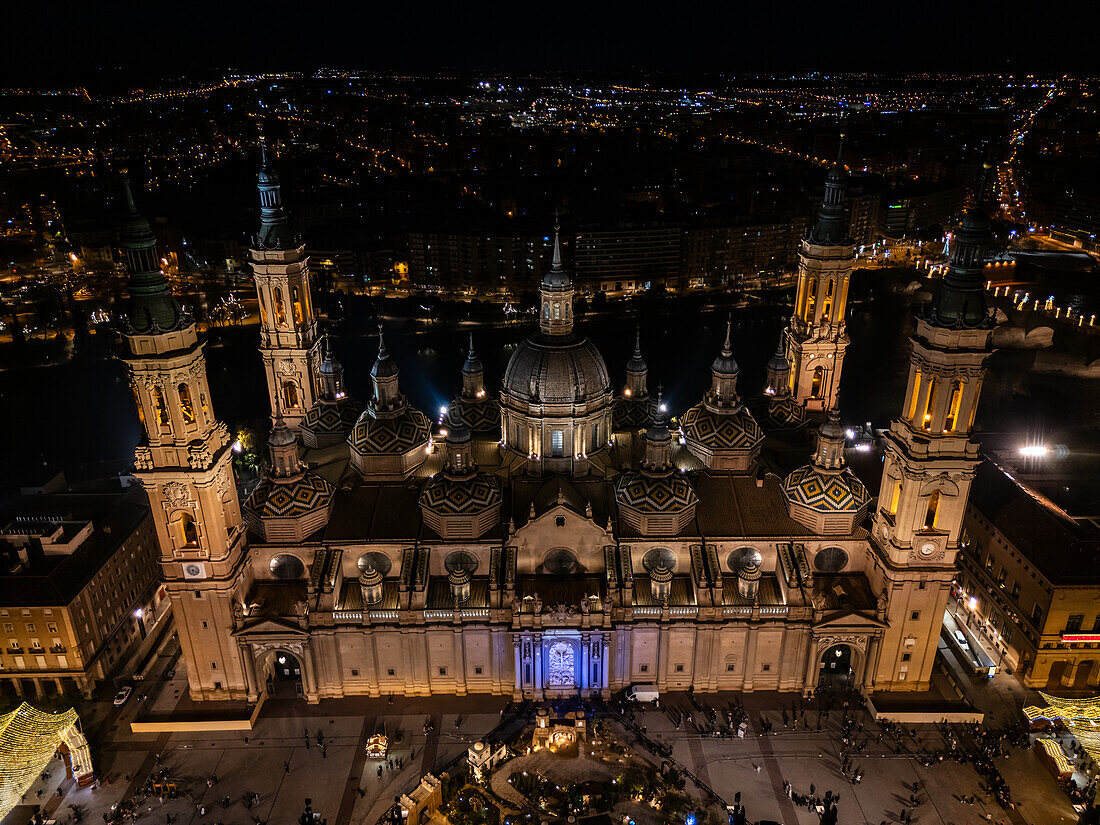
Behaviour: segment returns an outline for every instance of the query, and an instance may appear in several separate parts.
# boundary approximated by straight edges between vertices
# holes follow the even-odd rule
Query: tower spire
[[[293,249],[297,244],[289,225],[289,219],[282,202],[280,181],[277,173],[269,159],[265,137],[261,128],[259,135],[259,144],[261,152],[261,164],[258,176],[258,188],[260,197],[261,213],[260,230],[255,240],[259,249]]]
[[[183,327],[191,321],[173,295],[168,281],[161,268],[157,252],[157,241],[148,221],[137,209],[127,171],[123,169],[121,173],[121,184],[126,207],[126,213],[120,233],[120,240],[128,274],[129,310],[124,326],[125,331],[132,334],[151,334],[170,331]]]
[[[573,286],[571,276],[564,270],[560,234],[559,215],[555,211],[554,237],[550,269],[543,276],[540,289],[540,331],[548,335],[566,335],[572,333],[573,319]]]
[[[558,272],[562,271],[563,266],[560,236],[560,231],[559,212],[555,209],[554,239],[553,242],[553,249],[551,265],[552,270]]]
[[[955,234],[946,274],[928,311],[929,320],[938,326],[974,328],[990,322],[982,274],[986,255],[994,239],[983,199],[983,192],[990,165],[985,163],[982,178],[974,205],[968,210]]]

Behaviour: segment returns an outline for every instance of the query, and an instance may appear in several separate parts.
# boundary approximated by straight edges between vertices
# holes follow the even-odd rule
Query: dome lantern
[[[673,579],[673,571],[664,564],[659,564],[650,571],[651,591],[654,599],[663,604],[667,603],[671,595],[671,587]]]
[[[358,580],[361,591],[364,607],[378,604],[382,601],[383,591],[383,574],[373,566],[367,566],[362,571]]]
[[[638,399],[644,398],[648,395],[647,382],[648,368],[642,354],[640,340],[640,324],[636,329],[636,339],[634,351],[626,366],[626,381],[623,393],[624,397]]]
[[[563,268],[560,228],[556,215],[551,266],[542,279],[540,290],[540,329],[544,334],[558,336],[571,334],[573,326],[573,302],[574,290],[571,277]]]

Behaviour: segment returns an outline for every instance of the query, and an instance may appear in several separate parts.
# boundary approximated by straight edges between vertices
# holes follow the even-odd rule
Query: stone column
[[[1060,684],[1067,687],[1072,685],[1075,679],[1078,662],[1067,662]]]
[[[64,689],[63,680],[61,677],[55,677],[54,680],[59,696],[64,693]]]
[[[543,681],[542,642],[542,634],[535,634],[532,639],[533,643],[532,656],[534,660],[535,683],[534,688],[536,698],[542,698]]]
[[[251,644],[247,643],[242,643],[239,648],[246,680],[247,695],[248,701],[256,701],[259,695],[253,650]]]
[[[590,686],[590,679],[591,671],[589,649],[590,638],[588,634],[581,634],[581,671],[580,688],[582,691],[587,690]]]
[[[30,698],[40,698],[43,694],[41,679],[37,677],[33,677],[31,680],[33,689],[33,696]]]
[[[818,674],[817,661],[817,646],[814,638],[811,632],[808,642],[807,652],[804,675],[804,693],[810,693],[816,686],[816,678]]]
[[[756,636],[757,630],[751,624],[747,626],[747,635],[743,684],[742,689],[747,692],[753,691],[753,680],[755,672],[755,658]]]
[[[610,665],[609,642],[608,636],[604,635],[603,641],[601,662],[602,680],[602,690],[607,695],[609,688],[609,669]],[[1097,673],[1100,674],[1100,669]]]
[[[302,656],[304,668],[304,675],[305,679],[304,688],[306,693],[307,703],[312,704],[318,703],[319,699],[314,665],[313,661],[312,648],[310,645],[303,645],[303,651]]]
[[[1089,687],[1097,687],[1100,683],[1100,660],[1093,659],[1091,663],[1091,668],[1086,683]]]
[[[515,678],[514,699],[518,701],[522,699],[523,693],[522,668],[522,639],[517,634],[512,640],[514,651],[515,673]]]
[[[22,699],[25,695],[24,690],[22,679],[18,677],[11,680],[15,692],[17,696]]]
[[[862,683],[867,693],[871,692],[874,688],[874,678],[877,665],[878,652],[880,640],[877,636],[873,636],[868,641],[866,653],[866,658]]]

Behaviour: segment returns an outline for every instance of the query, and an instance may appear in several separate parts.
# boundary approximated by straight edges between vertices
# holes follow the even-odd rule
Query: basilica
[[[128,188],[122,239],[129,277],[129,304],[123,324],[124,355],[143,429],[134,471],[150,498],[169,593],[193,700],[256,700],[263,694],[300,694],[310,702],[349,695],[494,693],[529,699],[610,693],[639,683],[662,690],[812,690],[824,674],[843,674],[863,691],[914,691],[929,685],[978,448],[970,433],[995,324],[984,302],[982,267],[991,229],[980,209],[971,209],[955,236],[949,269],[932,302],[915,318],[907,391],[888,430],[877,500],[846,463],[847,441],[837,406],[849,282],[855,259],[845,211],[846,170],[839,164],[827,173],[824,201],[802,241],[795,306],[760,389],[739,383],[736,314],[720,340],[699,340],[683,357],[710,363],[711,385],[689,409],[671,411],[652,389],[640,336],[617,386],[597,346],[574,327],[574,287],[556,228],[551,263],[540,285],[537,327],[514,349],[500,387],[487,386],[475,335],[470,338],[459,391],[440,421],[416,408],[402,391],[402,372],[418,369],[391,356],[380,326],[368,398],[352,398],[316,321],[306,246],[292,228],[273,164],[265,153],[259,177],[261,220],[250,251],[261,320],[260,341],[272,419],[265,476],[243,499],[233,472],[230,434],[215,414],[207,382],[202,339],[159,268],[155,238]],[[769,438],[807,445],[803,466],[783,474],[766,460]]]

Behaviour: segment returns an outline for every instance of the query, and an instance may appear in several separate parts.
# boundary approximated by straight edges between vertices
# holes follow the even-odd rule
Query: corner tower
[[[320,394],[319,382],[320,344],[312,301],[309,262],[302,239],[293,233],[281,197],[281,186],[276,172],[269,161],[265,143],[261,137],[261,167],[258,178],[261,212],[260,228],[250,248],[250,256],[258,297],[261,328],[261,351],[268,388],[271,411],[281,409],[287,425],[296,431]]]
[[[878,550],[883,590],[888,595],[888,626],[875,675],[877,689],[924,690],[929,682],[946,601],[950,590],[970,486],[980,461],[978,443],[971,437],[981,386],[991,353],[995,320],[985,304],[982,268],[991,240],[990,224],[981,209],[972,209],[965,217],[955,237],[947,273],[932,303],[918,315],[913,337],[907,391],[901,415],[892,422],[888,432],[878,504],[873,521],[873,542]]]
[[[225,629],[233,627],[232,604],[246,592],[250,582],[245,562],[246,542],[231,459],[230,437],[226,427],[213,413],[203,351],[194,321],[176,300],[158,263],[156,240],[146,219],[136,209],[128,180],[123,177],[126,217],[120,234],[128,276],[129,307],[121,322],[125,351],[120,358],[126,365],[144,435],[135,450],[135,474],[147,493],[161,551],[160,562],[187,667],[190,697],[199,700],[246,698],[245,676],[239,650]]]
[[[827,173],[824,198],[815,223],[801,243],[796,301],[787,336],[787,359],[791,368],[791,396],[805,411],[820,413],[835,407],[845,353],[849,342],[845,321],[849,282],[855,259],[854,244],[849,237],[845,203],[845,194],[848,174],[839,162]]]

